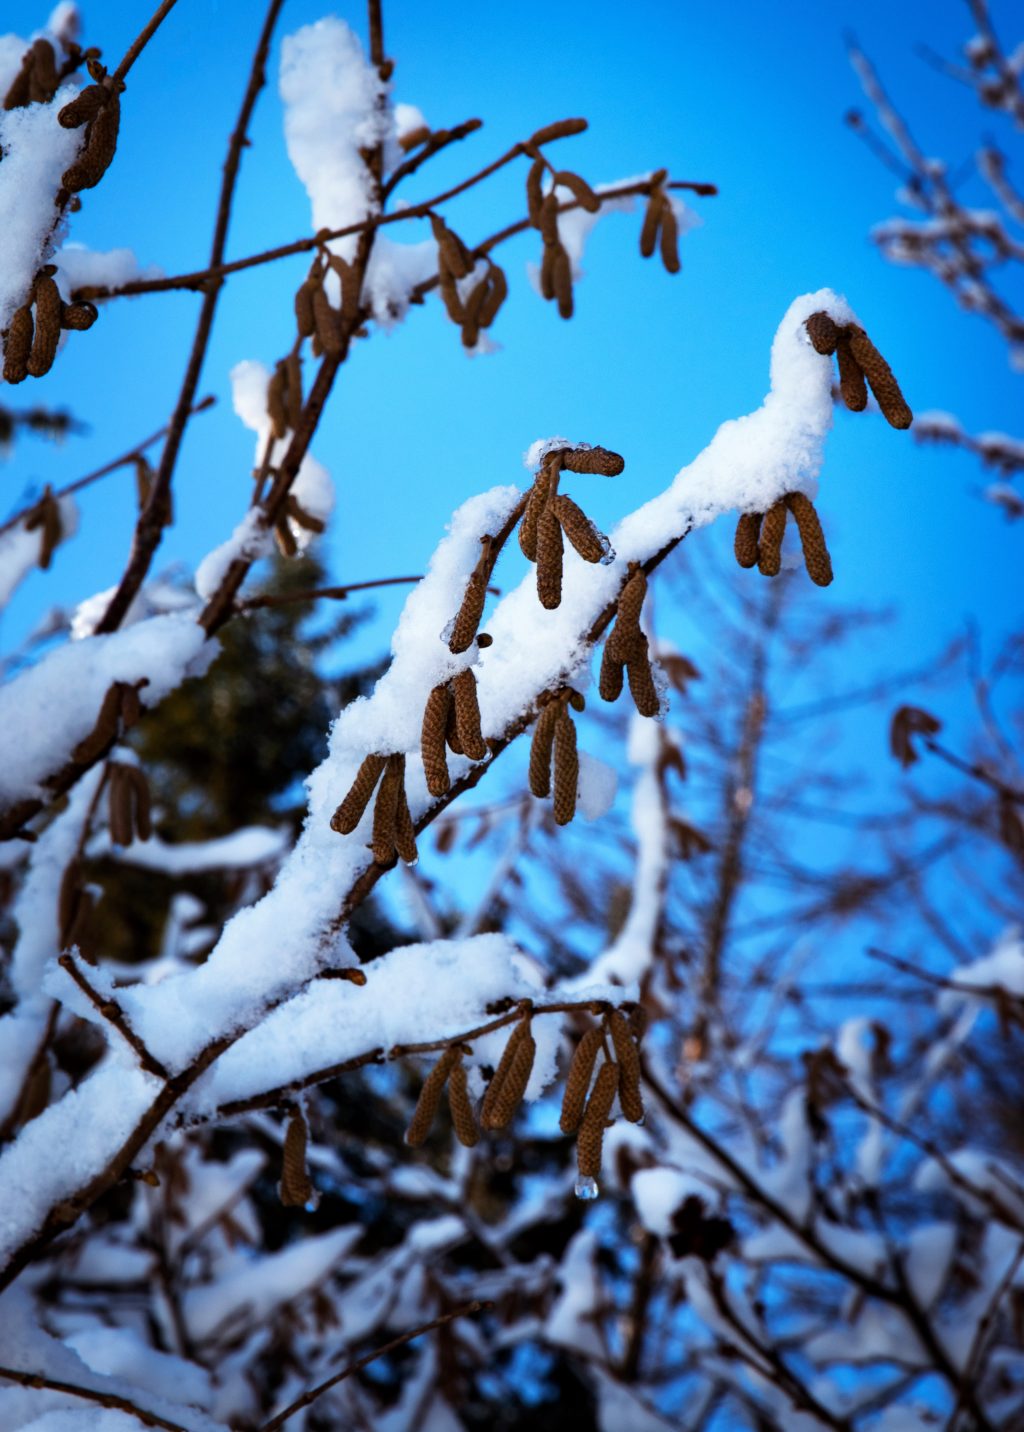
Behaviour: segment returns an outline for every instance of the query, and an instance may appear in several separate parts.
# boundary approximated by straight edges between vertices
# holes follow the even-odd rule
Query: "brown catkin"
[[[863,329],[851,323],[847,329],[850,352],[863,371],[882,412],[888,422],[897,429],[906,429],[912,424],[912,413],[888,364]]]
[[[528,779],[531,792],[536,798],[546,798],[551,792],[551,763],[556,724],[560,714],[560,704],[556,701],[552,701],[542,709],[536,721],[531,742]]]
[[[300,336],[306,338],[311,337],[315,330],[315,325],[313,307],[313,293],[319,285],[319,279],[312,276],[306,278],[295,294],[294,305],[297,327]]]
[[[4,348],[3,379],[10,384],[20,383],[26,377],[28,370],[28,361],[32,346],[34,328],[31,308],[26,304],[16,310],[12,316],[8,330]]]
[[[315,333],[323,352],[331,356],[339,356],[343,350],[337,312],[333,308],[322,285],[316,288],[312,296],[312,306],[314,319]]]
[[[148,782],[144,773],[138,766],[126,767],[127,778],[133,790],[135,809],[135,831],[139,840],[145,842],[150,838],[152,832],[151,799]]]
[[[120,683],[114,683],[107,691],[101,704],[93,730],[76,745],[72,752],[72,758],[75,762],[88,765],[97,760],[117,737],[119,732],[119,720],[122,698]]]
[[[554,251],[552,262],[552,285],[557,302],[560,316],[564,319],[573,317],[574,303],[571,262],[565,249],[560,243]]]
[[[518,537],[520,547],[526,557],[534,563],[537,559],[537,535],[539,518],[546,499],[546,485],[540,473],[530,490],[519,528]]]
[[[576,732],[574,723],[566,707],[562,707],[554,729],[554,749],[553,810],[555,823],[561,826],[570,823],[574,817],[576,809],[579,769]]]
[[[391,865],[396,857],[396,831],[399,795],[404,779],[404,757],[394,754],[388,757],[374,807],[371,846],[374,859],[379,865]]]
[[[867,403],[867,390],[864,374],[851,349],[845,330],[840,336],[836,351],[840,378],[840,391],[847,408],[852,411],[863,411]]]
[[[482,616],[486,599],[488,579],[490,574],[491,542],[489,538],[484,541],[481,556],[468,581],[459,610],[456,616],[448,643],[450,651],[455,654],[463,653],[470,647],[475,639]]]
[[[453,1127],[459,1142],[465,1147],[474,1147],[478,1142],[479,1134],[468,1093],[466,1069],[460,1059],[453,1065],[448,1082],[448,1098]]]
[[[670,275],[680,272],[681,266],[678,249],[678,222],[670,201],[666,198],[661,211],[661,224],[660,247],[662,262],[665,269]]]
[[[64,128],[77,128],[93,119],[106,102],[109,92],[106,86],[94,83],[87,86],[73,99],[62,107],[57,116],[58,122]]]
[[[794,492],[787,495],[786,502],[795,519],[801,539],[806,568],[813,582],[822,587],[830,585],[833,579],[833,570],[822,527],[813,503],[802,492]]]
[[[599,677],[599,694],[605,702],[615,702],[621,694],[624,682],[624,663],[615,657],[606,639],[603,651]]]
[[[89,329],[94,323],[98,315],[98,309],[90,302],[79,302],[73,304],[63,305],[61,315],[61,326],[66,330],[84,331]]]
[[[35,323],[33,341],[27,364],[27,372],[34,377],[42,377],[49,371],[55,357],[60,336],[62,303],[58,288],[52,276],[44,274],[37,281],[35,289]]]
[[[282,1172],[279,1188],[280,1201],[284,1206],[303,1207],[311,1200],[314,1190],[308,1174],[306,1155],[308,1130],[305,1119],[300,1112],[294,1112],[289,1120],[283,1145]]]
[[[400,859],[407,865],[415,864],[418,859],[415,831],[404,783],[404,755],[402,759],[403,778],[399,785],[396,806],[395,835],[395,848]]]
[[[99,183],[115,155],[120,121],[120,100],[116,91],[111,90],[106,101],[89,125],[85,147],[77,159],[62,176],[62,187],[72,192],[94,187]]]
[[[564,532],[579,555],[585,560],[591,563],[600,562],[607,549],[607,544],[592,522],[572,499],[563,494],[557,494],[553,500],[554,510]]]
[[[521,1021],[513,1037],[517,1040],[505,1074],[499,1083],[500,1066],[487,1091],[488,1099],[494,1089],[494,1095],[490,1102],[485,1098],[482,1119],[484,1127],[490,1130],[504,1129],[510,1124],[522,1100],[533,1066],[536,1054],[536,1045],[530,1026],[529,1019]]]
[[[504,1085],[509,1075],[520,1045],[530,1034],[529,1018],[525,1017],[519,1020],[512,1030],[496,1069],[488,1085],[481,1108],[481,1125],[486,1129],[497,1127],[492,1121],[495,1115],[495,1110]]]
[[[451,683],[452,697],[459,740],[465,755],[474,761],[484,759],[488,752],[482,737],[475,674],[472,668],[467,668],[453,676]]]
[[[626,1019],[618,1010],[611,1010],[606,1018],[619,1068],[619,1100],[623,1115],[629,1122],[640,1123],[645,1116],[640,1086],[640,1062],[639,1053]]]
[[[551,245],[545,245],[542,256],[539,279],[539,284],[542,297],[549,302],[555,297],[553,279],[553,260],[554,250]]]
[[[758,543],[763,514],[759,513],[742,513],[738,519],[734,541],[734,553],[739,566],[748,569],[754,567],[758,559]]]
[[[590,448],[568,449],[561,453],[561,465],[567,470],[574,472],[612,477],[621,474],[625,465],[622,456],[601,446],[595,446]]]
[[[528,145],[534,147],[559,139],[572,136],[584,132],[588,127],[587,119],[580,118],[570,118],[543,127],[535,132],[528,141]]]
[[[579,1130],[577,1141],[577,1157],[579,1173],[584,1177],[598,1178],[601,1170],[601,1159],[605,1129],[619,1083],[619,1071],[617,1063],[606,1061],[601,1067],[587,1102]]]
[[[285,400],[289,427],[294,432],[298,430],[303,409],[302,376],[301,361],[297,353],[291,353],[285,361]]]
[[[588,1028],[576,1046],[568,1071],[561,1109],[560,1128],[564,1134],[575,1134],[581,1121],[597,1055],[602,1046],[603,1041],[601,1029],[595,1025]]]
[[[481,324],[480,317],[489,282],[485,276],[472,290],[465,304],[461,338],[463,346],[470,349],[475,347],[478,341]]]
[[[355,830],[361,819],[387,762],[387,756],[369,753],[362,762],[350,789],[336,810],[330,822],[333,830],[340,834],[348,834]]]
[[[46,39],[37,39],[32,46],[33,61],[30,79],[30,99],[34,102],[49,103],[55,94],[59,84],[54,51],[52,46]]]
[[[42,528],[39,566],[41,570],[49,570],[53,553],[64,536],[59,504],[48,486],[43,504]]]
[[[459,736],[456,712],[454,701],[450,700],[447,712],[445,731],[445,740],[448,747],[454,754],[461,755],[466,754]]]
[[[425,705],[421,734],[421,753],[427,787],[430,794],[436,797],[446,794],[450,786],[445,747],[445,734],[451,695],[447,683],[441,683],[432,689]]]
[[[661,188],[655,188],[651,193],[646,207],[640,235],[640,254],[647,259],[653,255],[657,244],[658,235],[666,202]]]
[[[536,228],[540,228],[540,218],[543,199],[542,181],[546,166],[543,158],[537,158],[533,162],[527,176],[526,187],[527,206],[530,223]]]
[[[641,633],[638,642],[626,663],[627,677],[631,695],[638,713],[642,716],[650,718],[658,715],[661,708],[660,699],[655,686],[651,664],[649,659],[647,638]]]
[[[465,311],[453,276],[443,261],[439,265],[439,287],[449,318],[454,322],[461,325],[465,317]]]
[[[114,844],[123,847],[129,846],[132,842],[133,827],[131,801],[131,791],[123,765],[113,763],[110,767],[108,775],[108,821],[110,837]]]
[[[767,576],[777,576],[781,569],[781,550],[786,523],[787,507],[784,499],[780,499],[768,510],[763,519],[760,533],[758,566],[761,573]]]
[[[75,858],[67,865],[61,880],[58,899],[58,925],[60,933],[60,943],[62,947],[69,943],[70,933],[74,925],[81,897],[80,881],[81,871],[79,859]]]
[[[456,1045],[446,1050],[425,1079],[412,1117],[405,1134],[406,1143],[413,1147],[418,1147],[426,1141],[435,1118],[445,1084],[454,1066],[461,1056],[461,1052]]]
[[[554,183],[569,188],[580,206],[590,213],[598,213],[601,206],[601,201],[591,187],[581,176],[571,171],[559,171],[554,174]]]
[[[606,646],[611,657],[620,662],[628,661],[641,646],[642,634],[640,626],[640,617],[647,590],[646,575],[639,568],[628,580],[623,588],[618,600],[615,626],[607,639]]]
[[[560,606],[562,585],[563,541],[562,531],[550,497],[545,503],[539,517],[537,532],[537,587],[538,597],[544,609],[553,610]]]
[[[508,294],[508,284],[506,274],[500,266],[492,263],[487,280],[487,289],[479,315],[480,328],[490,327]]]
[[[805,325],[813,346],[818,353],[824,355],[830,355],[834,353],[839,339],[839,330],[830,315],[822,310],[811,315]]]
[[[288,430],[288,419],[285,402],[285,393],[286,375],[283,361],[279,361],[267,387],[267,414],[270,419],[273,437],[278,440],[283,439]]]
[[[557,219],[559,207],[557,197],[553,192],[549,192],[544,198],[541,206],[539,227],[543,238],[546,250],[553,251],[560,246],[560,242]]]

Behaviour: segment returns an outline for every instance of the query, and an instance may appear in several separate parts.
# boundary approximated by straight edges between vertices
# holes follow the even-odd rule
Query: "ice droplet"
[[[599,1194],[599,1186],[593,1177],[586,1176],[576,1179],[574,1192],[577,1198],[586,1201],[595,1200]]]

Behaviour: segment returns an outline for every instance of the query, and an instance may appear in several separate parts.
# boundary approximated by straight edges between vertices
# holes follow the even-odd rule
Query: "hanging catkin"
[[[487,748],[482,736],[475,673],[470,666],[459,673],[451,680],[452,699],[459,741],[465,755],[472,760],[484,760],[487,755]]]
[[[285,366],[283,361],[278,361],[267,388],[267,414],[270,420],[273,437],[278,440],[283,439],[288,431],[288,420],[285,402]]]
[[[447,1048],[423,1083],[414,1113],[405,1134],[406,1143],[413,1147],[421,1146],[428,1136],[438,1109],[443,1090],[450,1073],[462,1054],[457,1045]]]
[[[62,176],[62,187],[73,193],[97,186],[115,155],[120,121],[120,100],[116,89],[111,89],[107,99],[88,126],[85,146],[78,158]]]
[[[619,1069],[616,1063],[607,1060],[601,1067],[587,1102],[579,1130],[577,1141],[577,1159],[579,1172],[582,1177],[596,1178],[600,1173],[604,1134],[619,1083]]]
[[[487,1090],[481,1112],[481,1124],[488,1130],[499,1130],[507,1127],[511,1122],[522,1100],[532,1069],[536,1053],[536,1047],[529,1018],[524,1018],[515,1028],[493,1078]]]
[[[818,353],[824,355],[830,355],[834,353],[839,339],[839,330],[830,315],[823,311],[819,311],[811,316],[806,322],[807,331],[813,346]]]
[[[131,808],[131,792],[125,777],[125,767],[117,763],[111,763],[108,772],[107,794],[108,798],[108,824],[111,841],[117,846],[126,847],[132,843],[133,826]]]
[[[912,413],[888,364],[862,328],[851,323],[847,329],[850,353],[863,371],[880,408],[890,425],[898,429],[907,429],[912,423]]]
[[[284,1206],[305,1207],[313,1197],[314,1189],[308,1174],[306,1155],[308,1136],[308,1127],[301,1112],[295,1111],[289,1119],[283,1144],[282,1171],[279,1189],[280,1200]]]
[[[647,259],[654,254],[657,243],[659,230],[666,201],[662,191],[659,187],[652,190],[646,207],[640,235],[640,254]]]
[[[61,328],[62,301],[57,285],[52,276],[53,266],[46,266],[35,283],[35,318],[33,342],[27,364],[27,372],[34,377],[42,377],[50,370],[57,350]]]
[[[529,492],[525,509],[519,528],[518,539],[523,554],[532,562],[537,561],[537,533],[540,514],[543,509],[547,495],[545,475],[539,474]]]
[[[851,349],[846,331],[842,331],[836,350],[840,379],[840,391],[847,408],[852,411],[863,411],[867,404],[867,389],[864,374]]]
[[[106,86],[94,83],[84,88],[77,96],[62,107],[57,116],[59,125],[68,129],[80,127],[93,119],[105,103],[109,92]]]
[[[599,694],[605,702],[615,702],[623,691],[624,677],[624,663],[615,657],[606,639],[603,651],[599,679]]]
[[[545,503],[539,517],[537,535],[537,587],[538,597],[544,609],[553,610],[560,606],[562,587],[563,542],[562,531],[550,496]]]
[[[446,760],[445,735],[451,696],[447,683],[441,683],[432,689],[426,703],[421,732],[421,753],[428,792],[437,798],[446,794],[450,786],[450,778]]]
[[[292,352],[285,361],[285,402],[289,427],[294,433],[299,428],[303,407],[302,379],[301,360],[297,352]]]
[[[560,1128],[564,1134],[575,1134],[581,1121],[597,1055],[603,1044],[602,1032],[598,1026],[592,1025],[586,1031],[576,1046],[567,1076],[561,1109]]]
[[[399,797],[404,781],[404,756],[393,754],[388,757],[374,807],[371,844],[374,860],[380,865],[391,865],[396,857],[396,837]]]
[[[678,222],[671,202],[666,196],[661,212],[661,223],[660,250],[663,266],[670,275],[680,272],[681,266],[678,249]]]
[[[449,650],[456,655],[465,652],[473,644],[483,613],[491,567],[492,540],[489,536],[483,540],[481,555],[468,581],[461,605],[454,621],[449,642]]]
[[[349,791],[337,808],[331,820],[331,826],[338,834],[348,834],[355,830],[362,817],[379,779],[387,763],[387,756],[368,754],[362,762]]]
[[[563,494],[557,494],[553,500],[553,507],[565,535],[582,558],[591,563],[599,563],[608,549],[607,539],[603,538],[591,521],[571,498]]]
[[[556,824],[562,826],[571,822],[575,814],[577,797],[579,766],[575,725],[566,707],[562,704],[555,723],[554,744],[553,812]]]
[[[629,1122],[638,1123],[643,1122],[644,1112],[640,1084],[640,1062],[639,1053],[626,1019],[618,1010],[611,1010],[606,1017],[619,1069],[619,1100],[623,1115]]]
[[[454,1065],[449,1076],[448,1085],[449,1108],[455,1133],[460,1143],[466,1147],[474,1147],[478,1142],[479,1134],[468,1094],[466,1070],[460,1058]]]
[[[738,519],[734,542],[734,553],[739,566],[748,569],[757,565],[759,536],[763,513],[742,513]]]
[[[631,695],[638,713],[642,716],[650,718],[659,715],[661,705],[654,681],[652,668],[648,652],[648,639],[642,632],[626,662],[627,677]]]
[[[560,704],[553,699],[542,710],[536,721],[531,744],[529,766],[529,784],[531,792],[536,798],[546,798],[551,792],[551,763],[555,729],[560,713]]]
[[[814,583],[823,587],[829,585],[833,579],[833,570],[823,531],[813,503],[801,492],[794,492],[787,495],[785,501],[793,515],[799,531],[807,571]]]
[[[31,308],[26,304],[16,309],[10,321],[4,347],[4,358],[3,373],[4,381],[10,384],[20,383],[27,376],[29,355],[32,347],[34,327]]]
[[[396,806],[395,835],[395,848],[400,859],[408,865],[415,864],[418,859],[418,853],[413,822],[404,783],[404,763],[406,759],[402,756],[402,778],[399,783]]]
[[[786,524],[787,507],[784,499],[780,499],[768,510],[763,519],[760,533],[758,566],[762,574],[768,576],[777,576],[781,569],[781,550]]]

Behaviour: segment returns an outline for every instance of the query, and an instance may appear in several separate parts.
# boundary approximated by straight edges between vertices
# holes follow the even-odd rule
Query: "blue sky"
[[[541,124],[566,115],[587,115],[591,131],[560,146],[560,160],[599,182],[667,164],[674,176],[717,182],[719,197],[693,200],[705,224],[683,240],[683,272],[674,278],[637,255],[638,216],[609,215],[592,235],[571,324],[538,299],[524,276],[537,236],[519,238],[503,251],[513,292],[493,331],[502,352],[470,362],[437,303],[416,311],[398,331],[363,344],[340,377],[313,450],[335,475],[340,502],[326,550],[336,582],[420,570],[453,507],[473,490],[524,478],[519,455],[534,437],[556,432],[616,447],[628,460],[623,478],[588,489],[589,511],[603,526],[662,487],[725,420],[760,404],[773,331],[793,296],[827,284],[845,292],[898,375],[914,409],[953,409],[969,429],[1018,429],[1020,378],[1009,371],[1002,342],[982,321],[960,313],[930,278],[884,264],[867,236],[872,224],[896,212],[892,180],[841,122],[861,95],[845,56],[844,29],[853,25],[928,152],[966,161],[983,131],[1010,139],[1009,122],[980,114],[971,96],[914,54],[920,41],[948,55],[971,33],[966,6],[952,3],[834,5],[497,3],[466,12],[396,0],[385,6],[386,48],[396,58],[395,97],[419,105],[435,127],[479,115],[486,128],[417,175],[407,195],[418,200],[465,175]],[[885,641],[853,655],[867,669],[917,664],[971,614],[992,641],[1018,619],[1018,531],[970,493],[982,480],[973,459],[919,446],[874,416],[838,413],[819,502],[838,572],[834,588],[807,599],[897,606],[901,620]],[[98,249],[124,245],[168,273],[202,266],[208,249],[223,152],[243,88],[262,6],[181,0],[131,75],[116,163],[75,220],[72,236]],[[6,512],[32,484],[61,484],[106,460],[164,422],[176,397],[199,300],[174,293],[109,305],[89,335],[74,335],[49,377],[3,399],[68,405],[91,429],[58,449],[27,439],[0,471]],[[159,561],[195,562],[233,528],[249,498],[252,436],[232,414],[226,373],[242,357],[272,363],[292,338],[291,295],[305,267],[302,260],[243,273],[228,284],[201,385],[222,402],[192,426],[179,464],[176,526],[167,534]],[[52,574],[31,577],[0,628],[7,649],[46,604],[74,601],[116,581],[130,542],[132,477],[125,471],[85,494],[81,537],[59,553]],[[309,205],[284,153],[275,49],[239,186],[228,254],[237,257],[309,232]],[[523,170],[508,171],[450,206],[450,222],[473,241],[521,215]],[[149,8],[97,0],[84,6],[87,36],[114,62]],[[279,35],[329,12],[322,2],[288,0]],[[25,33],[45,18],[46,5],[6,4],[2,23]],[[401,601],[382,597],[379,623],[361,635],[364,650],[379,649]],[[362,7],[340,5],[336,11],[361,29]],[[995,6],[1006,32],[1012,7]]]

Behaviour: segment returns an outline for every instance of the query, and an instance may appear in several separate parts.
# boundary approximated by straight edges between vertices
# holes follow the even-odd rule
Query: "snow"
[[[234,1267],[223,1271],[217,1281],[189,1290],[184,1301],[184,1314],[192,1336],[200,1342],[210,1339],[214,1332],[237,1318],[250,1327],[267,1319],[278,1307],[299,1297],[326,1279],[334,1266],[362,1238],[363,1228],[356,1223],[316,1236],[308,1236],[276,1253],[253,1259],[250,1255],[238,1254]]]
[[[155,279],[163,276],[163,270],[153,265],[142,267],[132,250],[124,247],[103,251],[93,250],[78,242],[68,241],[60,248],[53,260],[57,267],[56,282],[65,301],[69,301],[73,291],[88,286],[113,288],[140,279]]]
[[[15,590],[38,564],[42,550],[43,534],[41,527],[30,530],[20,521],[5,532],[0,532],[0,608],[6,606]],[[79,517],[78,508],[72,497],[62,497],[58,502],[63,541],[77,531]]]
[[[174,845],[168,844],[153,836],[146,842],[135,841],[129,846],[115,850],[118,861],[140,868],[155,870],[174,876],[217,870],[241,870],[275,863],[283,857],[291,842],[289,832],[254,826],[241,828],[230,835],[202,842],[182,842]],[[107,852],[104,843],[99,841],[90,847],[90,856]]]
[[[583,1356],[603,1357],[603,1348],[595,1316],[600,1298],[600,1288],[594,1265],[598,1237],[593,1229],[585,1227],[575,1234],[564,1253],[558,1272],[560,1292],[547,1317],[545,1324],[545,1337],[549,1342],[566,1347]]]
[[[710,1191],[707,1185],[690,1175],[666,1166],[640,1169],[632,1179],[630,1189],[639,1217],[647,1230],[663,1238],[673,1232],[672,1217],[689,1196],[696,1196],[706,1203]]]
[[[236,560],[255,561],[271,552],[273,548],[273,538],[264,523],[262,509],[253,507],[249,509],[228,539],[210,552],[200,563],[195,574],[195,588],[202,600],[209,600],[220,586],[231,564]]]
[[[577,793],[577,808],[587,821],[601,820],[608,812],[614,803],[618,785],[618,774],[610,764],[581,750],[579,754],[579,769]]]
[[[909,1229],[906,1235],[906,1250],[904,1256],[904,1271],[916,1302],[925,1310],[930,1309],[942,1293],[956,1251],[958,1235],[956,1225],[949,1222],[936,1222]]]
[[[54,245],[55,201],[62,175],[76,157],[84,132],[62,128],[57,121],[58,111],[78,93],[77,85],[63,84],[50,104],[37,103],[0,113],[0,150],[4,154],[0,171],[0,228],[4,236],[4,262],[0,270],[0,329],[7,329],[13,313],[24,301],[39,268],[50,259]],[[18,64],[26,46],[22,45],[18,57]],[[0,50],[0,66],[5,54]]]
[[[197,623],[178,614],[150,618],[111,635],[96,636],[56,649],[0,690],[0,804],[8,806],[21,799],[45,796],[44,780],[64,766],[70,751],[93,729],[103,699],[113,682],[149,681],[140,691],[142,706],[153,706],[205,661],[211,661],[217,649]]]

